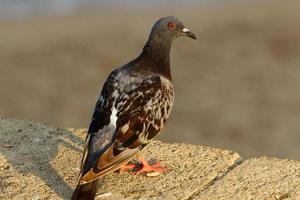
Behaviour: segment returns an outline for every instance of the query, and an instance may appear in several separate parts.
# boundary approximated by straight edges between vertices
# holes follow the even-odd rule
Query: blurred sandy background
[[[300,1],[293,0],[243,1],[187,1],[187,5],[176,1],[159,2],[135,5],[135,1],[111,4],[92,4],[79,7],[59,4],[55,7],[36,5],[30,1],[22,1],[25,7],[14,7],[5,0],[0,1],[0,117],[27,119],[46,123],[60,127],[88,127],[94,105],[106,76],[115,67],[123,65],[139,54],[147,38],[152,25],[158,18],[168,15],[177,15],[198,37],[197,41],[184,38],[177,40],[173,46],[171,58],[173,76],[176,92],[175,108],[162,139],[171,142],[185,142],[229,149],[240,152],[243,157],[266,155],[300,160]]]

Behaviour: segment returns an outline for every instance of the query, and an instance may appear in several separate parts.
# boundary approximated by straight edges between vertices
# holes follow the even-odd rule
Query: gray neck
[[[171,41],[166,40],[156,37],[155,39],[151,39],[151,36],[143,49],[143,51],[139,57],[139,59],[147,69],[153,72],[158,73],[162,75],[171,80],[170,65],[170,57]]]

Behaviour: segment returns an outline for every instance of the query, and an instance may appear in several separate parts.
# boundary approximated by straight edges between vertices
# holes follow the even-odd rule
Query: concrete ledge
[[[262,200],[291,199],[300,200],[300,163],[292,160],[283,160],[272,158],[263,157],[261,158],[256,158],[247,160],[233,170],[220,180],[218,181],[207,190],[194,196],[195,199],[210,199],[210,197],[214,197],[216,199],[253,199],[257,200],[262,199]]]
[[[153,158],[159,161],[170,170],[165,174],[151,177],[145,176],[134,176],[130,174],[121,174],[114,173],[107,176],[101,181],[99,190],[98,199],[300,199],[300,163],[296,161],[271,158],[250,159],[243,162],[238,153],[230,151],[185,144],[165,144],[159,141],[155,141],[145,149],[144,154],[148,159]],[[42,124],[16,120],[0,119],[0,199],[69,199],[76,182],[84,138],[86,133],[85,129],[77,130],[71,129],[67,130],[52,128]]]

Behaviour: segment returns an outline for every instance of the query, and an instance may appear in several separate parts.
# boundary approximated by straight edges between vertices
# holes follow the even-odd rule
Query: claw
[[[144,158],[140,158],[141,166],[141,168],[134,174],[138,174],[137,175],[146,173],[147,174],[149,172],[156,172],[163,173],[167,172],[167,169],[163,167],[161,167],[159,162],[157,162],[154,164],[150,165]]]

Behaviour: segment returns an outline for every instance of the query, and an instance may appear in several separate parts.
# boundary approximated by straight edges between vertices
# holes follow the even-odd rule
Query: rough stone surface
[[[159,141],[155,141],[142,152],[148,159],[153,158],[160,161],[162,165],[168,168],[168,173],[150,177],[141,175],[137,176],[128,173],[122,174],[115,173],[108,175],[101,180],[97,199],[270,199],[300,199],[300,166],[299,162],[290,160],[281,160],[273,158],[266,158],[252,159],[242,162],[241,158],[238,153],[230,151],[185,144],[165,144]],[[68,130],[53,128],[42,124],[16,120],[0,119],[0,199],[69,199],[75,186],[81,157],[83,143],[86,132],[84,129],[79,130],[69,129]]]
[[[79,131],[74,134],[70,131],[48,127],[48,126],[41,124],[23,121],[0,119],[0,199],[31,199],[68,199],[75,184],[78,171],[78,164],[81,156],[83,141],[84,134]]]
[[[208,189],[201,193],[194,196],[194,199],[211,199],[212,196],[216,199],[249,199],[258,200],[295,199],[300,200],[300,162],[289,160],[283,160],[272,158],[263,157],[261,158],[257,158],[246,160],[223,178],[217,182]]]

